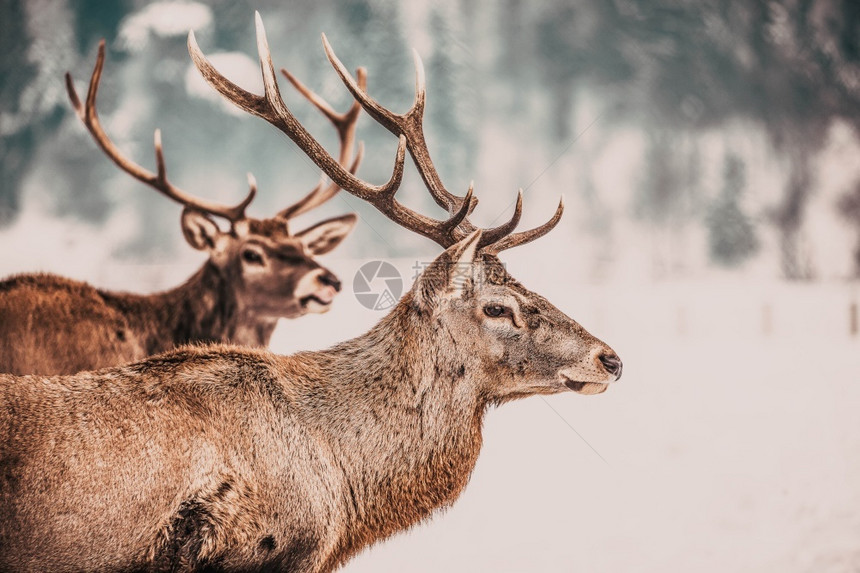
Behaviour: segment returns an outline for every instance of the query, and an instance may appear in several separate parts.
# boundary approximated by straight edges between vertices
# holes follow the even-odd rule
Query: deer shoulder
[[[0,375],[0,428],[4,438],[0,448],[0,494],[15,494],[15,509],[0,507],[0,547],[16,547],[14,558],[0,549],[0,569],[15,568],[12,564],[37,563],[51,571],[71,562],[84,570],[127,569],[170,570],[219,565],[227,570],[267,567],[301,571],[334,543],[333,525],[346,522],[333,500],[344,490],[330,448],[309,420],[308,394],[314,395],[315,367],[306,361],[285,359],[260,350],[216,345],[185,347],[129,365],[67,377],[14,376]],[[45,534],[47,524],[53,530],[51,554],[42,554],[38,544],[19,544],[17,540]],[[49,484],[75,484],[74,489],[54,498]],[[146,493],[128,498],[128,479],[133,479]],[[44,483],[46,487],[19,489],[23,483]],[[94,533],[89,530],[92,523],[110,524]],[[64,462],[45,465],[47,459]]]
[[[127,360],[139,359],[145,356],[141,343],[121,310],[108,302],[100,291],[88,284],[48,274],[17,275],[0,282],[0,340],[5,341],[0,347],[0,364],[6,372],[25,374],[37,371],[46,375],[106,367]]]

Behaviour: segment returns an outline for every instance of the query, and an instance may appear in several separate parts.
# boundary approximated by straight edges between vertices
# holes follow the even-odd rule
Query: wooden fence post
[[[769,303],[764,303],[762,306],[762,312],[761,317],[762,323],[762,332],[764,336],[769,336],[772,332],[772,312],[771,307]]]
[[[852,337],[857,336],[860,325],[858,325],[858,306],[856,302],[851,302],[849,309],[849,332]]]

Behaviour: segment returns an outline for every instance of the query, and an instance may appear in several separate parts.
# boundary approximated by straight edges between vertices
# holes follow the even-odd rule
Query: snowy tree
[[[858,183],[852,191],[843,196],[839,202],[838,208],[843,216],[855,229],[857,233],[857,237],[852,254],[854,265],[854,272],[856,277],[860,278],[860,183]]]
[[[708,210],[706,220],[709,242],[709,255],[714,262],[724,267],[735,267],[747,260],[756,252],[759,244],[751,218],[745,214],[742,208],[742,200],[746,185],[745,167],[741,158],[730,154],[725,158],[724,173],[724,183],[721,193]]]

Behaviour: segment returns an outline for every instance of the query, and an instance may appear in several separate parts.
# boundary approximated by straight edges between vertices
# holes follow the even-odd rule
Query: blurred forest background
[[[162,128],[170,178],[192,193],[231,203],[243,196],[245,172],[254,172],[261,186],[251,214],[268,216],[316,183],[316,169],[285,137],[262,121],[232,109],[199,79],[185,48],[188,29],[194,29],[202,49],[226,75],[259,92],[253,25],[253,9],[262,12],[276,67],[286,67],[342,109],[349,97],[325,59],[318,34],[324,31],[347,66],[368,68],[370,93],[393,110],[406,110],[413,94],[412,46],[423,56],[428,78],[427,130],[430,148],[446,186],[461,195],[473,178],[481,204],[474,219],[488,225],[510,212],[517,187],[525,188],[525,223],[545,220],[563,192],[568,206],[560,242],[583,280],[694,278],[724,272],[800,280],[860,276],[860,3],[853,0],[712,1],[548,0],[397,2],[383,0],[208,1],[0,0],[0,229],[5,257],[20,256],[25,244],[39,244],[63,257],[70,228],[90,234],[93,258],[146,262],[186,252],[179,230],[177,206],[119,172],[96,147],[69,108],[62,75],[70,70],[81,93],[89,80],[99,39],[107,38],[108,52],[98,107],[109,134],[128,155],[152,169],[152,131]],[[397,231],[376,212],[351,197],[341,197],[308,219],[357,209],[365,220],[343,251],[362,256],[404,256],[425,240]],[[368,149],[360,175],[376,183],[387,180],[397,142],[364,116],[358,130]],[[286,101],[311,131],[333,150],[336,141],[324,119],[282,82]],[[413,171],[403,189],[406,202],[430,213],[434,208]]]

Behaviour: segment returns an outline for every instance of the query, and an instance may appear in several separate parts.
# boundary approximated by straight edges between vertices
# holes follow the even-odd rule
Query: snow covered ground
[[[531,399],[491,412],[486,422],[485,447],[468,490],[454,508],[429,524],[374,548],[351,564],[346,571],[465,571],[712,572],[840,572],[860,569],[860,425],[857,420],[859,360],[856,341],[806,344],[776,340],[755,345],[725,341],[632,340],[616,336],[625,364],[625,376],[617,387],[598,397],[571,395]]]
[[[851,336],[849,308],[858,298],[857,286],[846,283],[803,284],[761,283],[722,278],[693,283],[587,285],[570,280],[537,259],[511,253],[510,272],[614,347],[625,363],[622,381],[600,396],[580,396],[573,393],[507,404],[486,416],[484,448],[468,489],[454,507],[425,524],[368,550],[346,566],[345,571],[509,571],[826,573],[860,570],[860,336]],[[327,260],[347,285],[330,313],[281,323],[271,344],[275,352],[322,348],[365,331],[383,315],[363,307],[352,297],[351,280],[363,260]],[[193,272],[194,264],[160,266],[110,266],[95,272],[99,285],[143,291],[174,285]],[[394,261],[409,285],[414,261]],[[23,270],[23,261],[8,259],[2,274]]]

